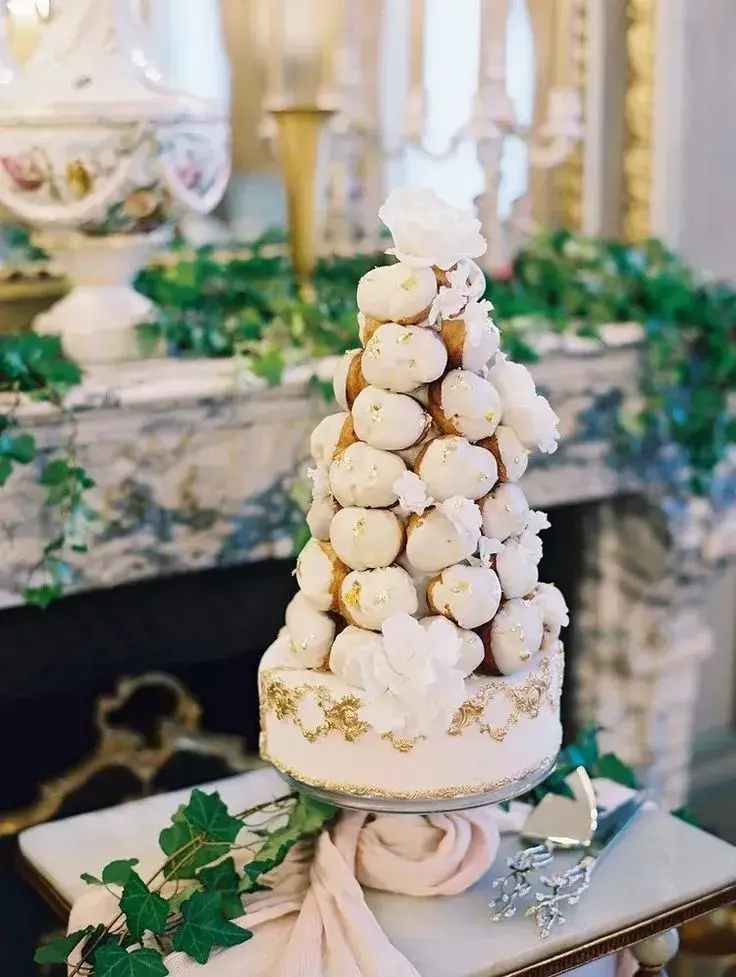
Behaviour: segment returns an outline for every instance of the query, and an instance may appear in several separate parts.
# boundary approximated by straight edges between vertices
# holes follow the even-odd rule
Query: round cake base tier
[[[513,784],[505,784],[498,789],[476,794],[470,794],[449,798],[424,798],[412,799],[377,797],[349,794],[317,787],[295,778],[284,772],[278,771],[284,780],[295,790],[331,804],[339,808],[379,813],[423,815],[468,810],[492,805],[516,799],[531,790],[545,779],[554,768],[556,755],[539,764],[538,768]]]
[[[561,647],[537,657],[527,669],[512,676],[470,676],[465,683],[466,700],[461,704],[446,730],[425,736],[403,736],[377,731],[363,718],[364,692],[329,671],[311,670],[299,667],[285,631],[264,655],[259,669],[260,755],[300,788],[342,806],[374,811],[423,811],[460,810],[504,801],[523,794],[546,775],[553,766],[561,744],[560,700],[564,667]]]

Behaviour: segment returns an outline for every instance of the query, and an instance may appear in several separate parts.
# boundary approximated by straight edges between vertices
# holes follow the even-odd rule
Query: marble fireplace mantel
[[[544,334],[536,341],[541,358],[532,371],[560,417],[561,448],[554,456],[535,457],[523,484],[530,501],[538,507],[590,503],[582,508],[585,571],[580,586],[576,624],[578,652],[573,663],[576,715],[606,727],[605,746],[644,769],[672,803],[684,797],[691,749],[693,712],[701,663],[711,650],[712,637],[703,612],[709,581],[718,563],[736,552],[736,509],[714,515],[706,505],[674,506],[666,494],[616,463],[611,454],[611,425],[621,402],[634,404],[638,395],[640,327],[626,324],[603,328],[601,341]],[[92,368],[67,400],[76,422],[79,459],[97,483],[92,500],[101,515],[101,527],[86,555],[75,558],[73,589],[90,590],[159,575],[291,555],[293,533],[303,518],[289,495],[305,463],[309,434],[320,416],[332,409],[309,389],[310,375],[331,376],[333,362],[292,369],[281,386],[269,389],[232,360],[182,360],[166,359]],[[19,470],[0,494],[0,608],[20,604],[29,576],[54,528],[33,471]],[[44,457],[68,436],[67,425],[48,404],[24,404],[19,411],[24,428],[34,434]]]

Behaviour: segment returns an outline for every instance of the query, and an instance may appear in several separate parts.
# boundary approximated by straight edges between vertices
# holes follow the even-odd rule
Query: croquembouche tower
[[[538,533],[549,525],[545,513],[531,510],[520,483],[532,451],[553,452],[558,444],[557,418],[524,366],[511,362],[499,349],[499,331],[492,319],[483,273],[475,261],[486,249],[478,220],[449,206],[426,188],[393,191],[378,214],[393,235],[395,263],[373,269],[357,285],[359,348],[347,353],[335,372],[334,387],[340,411],[322,420],[311,437],[313,502],[307,518],[312,536],[296,562],[299,591],[287,608],[284,629],[263,657],[259,675],[262,755],[295,782],[354,805],[412,802],[439,810],[513,796],[549,772],[561,744],[560,703],[563,663],[560,629],[568,623],[567,606],[558,589],[537,579],[543,544]]]

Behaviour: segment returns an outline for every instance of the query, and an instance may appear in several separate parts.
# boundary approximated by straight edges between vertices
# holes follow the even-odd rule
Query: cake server
[[[507,859],[508,873],[493,882],[493,888],[500,890],[498,898],[489,904],[494,911],[493,922],[516,915],[520,903],[532,890],[531,875],[551,862],[557,849],[589,848],[598,825],[598,812],[593,786],[584,767],[580,766],[565,780],[573,797],[548,793],[527,818],[521,836],[524,841],[536,843],[530,847],[526,847]]]
[[[585,855],[574,866],[552,877],[540,876],[539,880],[547,891],[536,891],[534,904],[527,909],[526,914],[535,918],[540,936],[544,939],[550,935],[554,927],[564,925],[565,920],[560,907],[566,905],[575,905],[589,886],[593,871],[639,814],[649,803],[650,795],[649,791],[642,791],[606,814],[601,820]]]

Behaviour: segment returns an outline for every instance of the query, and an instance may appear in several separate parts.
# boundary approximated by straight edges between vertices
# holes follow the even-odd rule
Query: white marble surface
[[[503,858],[519,841],[512,836],[504,840],[501,854],[488,877],[464,894],[449,898],[420,899],[369,891],[366,899],[393,943],[413,962],[423,977],[498,977],[660,913],[736,881],[736,848],[657,810],[641,814],[595,873],[591,887],[575,908],[567,911],[568,924],[543,943],[538,937],[532,920],[522,917],[491,924],[488,918],[489,880],[503,871]],[[139,857],[139,871],[145,878],[161,865],[157,836],[177,806],[188,799],[188,789],[29,829],[19,837],[21,850],[30,863],[70,902],[86,889],[79,877],[82,871],[96,872],[115,857]],[[271,767],[210,785],[204,789],[217,789],[233,811],[286,793],[283,783]]]

